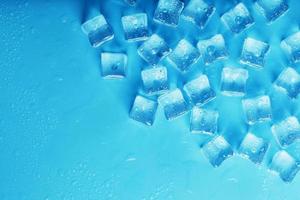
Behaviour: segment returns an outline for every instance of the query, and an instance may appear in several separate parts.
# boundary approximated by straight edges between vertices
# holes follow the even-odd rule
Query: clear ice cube
[[[222,15],[221,19],[223,22],[232,32],[237,34],[241,32],[252,25],[254,22],[253,18],[250,13],[246,7],[243,3],[239,3],[233,8]]]
[[[99,15],[83,23],[81,27],[83,31],[88,37],[90,44],[95,48],[100,46],[106,42],[114,38],[114,34],[112,29],[110,25],[107,22],[103,15]]]
[[[141,74],[142,78],[143,86],[144,91],[149,95],[154,95],[161,94],[164,92],[169,89],[168,77],[167,72],[167,68],[165,67],[159,66],[159,67],[142,70]]]
[[[185,39],[181,39],[175,48],[169,55],[168,57],[171,62],[182,72],[185,72],[189,70],[194,63],[196,63],[200,56],[200,54],[197,48],[194,47],[190,42]]]
[[[131,119],[132,118],[134,120],[150,126],[153,124],[155,118],[155,114],[157,109],[158,104],[154,101],[139,95],[137,95],[131,108],[130,114],[129,114]]]
[[[233,155],[233,151],[230,145],[225,139],[223,136],[217,136],[203,146],[203,150],[204,154],[207,158],[211,164],[212,166],[217,167],[221,165],[224,160]]]
[[[136,5],[137,0],[124,0],[125,2],[132,6]]]
[[[275,82],[275,87],[284,92],[291,98],[296,98],[300,92],[300,75],[297,71],[292,68],[289,67],[284,70],[281,73]]]
[[[184,3],[182,1],[178,0],[159,0],[157,7],[154,13],[154,16],[153,20],[158,23],[160,23],[164,25],[176,27],[178,24],[180,15],[184,7]]]
[[[223,36],[220,34],[218,34],[206,40],[200,40],[197,45],[198,48],[204,61],[205,65],[208,65],[212,63],[217,60],[223,59],[227,57],[228,57],[228,53]]]
[[[275,153],[269,166],[270,170],[278,174],[283,181],[287,182],[291,182],[294,178],[299,170],[299,166],[295,159],[287,152],[285,150],[281,150]]]
[[[231,96],[245,96],[246,84],[248,77],[248,72],[246,69],[238,68],[225,67],[224,69],[223,67],[221,78],[221,90],[224,95]]]
[[[251,133],[248,133],[244,138],[239,147],[239,150],[240,154],[244,156],[253,162],[257,164],[261,163],[268,148],[268,142],[261,138]]]
[[[147,14],[143,13],[136,13],[138,14],[126,15],[128,16],[123,16],[121,20],[125,36],[125,39],[130,42],[133,42],[145,40],[148,38],[149,31],[148,29],[148,25]]]
[[[240,63],[248,65],[252,67],[261,68],[264,66],[265,55],[266,55],[269,49],[269,45],[267,43],[251,38],[247,37],[244,42],[242,51],[240,59]]]
[[[189,110],[188,105],[184,98],[182,92],[178,89],[174,89],[176,90],[169,91],[159,97],[158,100],[159,104],[162,105],[166,119],[169,120],[175,119],[176,118],[184,114]]]
[[[299,122],[297,118],[293,116],[290,116],[288,117],[282,121],[273,125],[271,128],[271,130],[275,138],[279,145],[284,146],[282,147],[292,144],[295,140],[300,138],[300,126]]]
[[[190,122],[190,131],[193,133],[198,133],[202,134],[213,135],[216,133],[218,124],[218,112],[213,110],[201,109],[200,107],[196,106],[194,108],[193,106]]]
[[[191,102],[195,105],[202,105],[212,100],[216,97],[216,94],[215,93],[211,87],[208,79],[206,75],[200,75],[200,76],[188,82],[184,85],[183,89],[189,98]]]
[[[283,15],[289,8],[287,1],[288,0],[257,0],[256,3],[256,5],[259,11],[262,12],[265,17],[268,21],[269,22],[271,22],[275,20],[279,17]]]
[[[161,59],[168,55],[171,51],[171,50],[168,45],[163,38],[156,34],[154,34],[138,48],[138,54],[147,62],[152,65],[156,65]]]
[[[184,10],[182,14],[182,17],[188,21],[192,22],[193,23],[201,29],[203,29],[206,25],[209,19],[213,14],[215,10],[215,8],[213,5],[209,4],[202,0],[191,0],[187,5]]]
[[[272,114],[271,108],[271,104],[269,96],[263,95],[264,96],[259,96],[254,98],[250,98],[244,99],[242,101],[243,108],[246,118],[247,123],[251,125],[256,123],[258,122],[262,122],[271,120]]]
[[[300,62],[300,31],[297,32],[287,37],[286,39],[282,40],[281,45],[280,45],[283,50],[286,54],[290,62],[296,63]]]
[[[127,60],[127,55],[122,53],[115,53],[103,52],[105,53],[101,53],[101,73],[103,78],[115,78],[120,79],[125,77],[126,76]]]

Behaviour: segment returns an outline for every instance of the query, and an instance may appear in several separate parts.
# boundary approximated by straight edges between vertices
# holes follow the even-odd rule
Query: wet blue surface
[[[240,97],[228,97],[220,95],[220,77],[223,66],[240,66],[238,59],[244,38],[250,36],[269,43],[271,49],[266,58],[265,68],[261,71],[248,68],[249,74],[247,89],[247,98],[268,93],[272,102],[274,122],[279,121],[289,115],[300,117],[299,97],[291,102],[286,95],[276,94],[270,85],[287,65],[293,67],[299,72],[299,64],[289,64],[279,47],[281,39],[299,30],[300,15],[298,11],[300,4],[297,0],[289,0],[290,9],[287,14],[270,25],[266,25],[266,20],[260,13],[256,12],[250,0],[243,1],[253,15],[256,23],[244,32],[235,36],[221,23],[219,16],[238,2],[215,0],[216,11],[203,32],[181,19],[178,29],[154,24],[152,18],[157,1],[140,0],[137,7],[130,7],[121,0],[83,1],[59,0],[18,0],[14,1],[2,0],[0,4],[0,92],[0,200],[7,200],[98,199],[96,200],[123,199],[137,200],[144,199],[200,199],[263,200],[300,199],[300,174],[296,176],[292,183],[287,184],[268,171],[266,165],[278,147],[270,131],[270,122],[250,127],[245,124]],[[235,155],[227,160],[218,168],[213,168],[203,155],[199,147],[203,139],[189,133],[189,114],[172,121],[167,121],[160,106],[153,126],[149,127],[132,121],[128,116],[129,109],[140,87],[140,70],[148,65],[137,55],[136,49],[139,44],[134,43],[128,44],[124,39],[120,18],[138,12],[147,12],[152,33],[161,34],[173,49],[183,36],[195,45],[199,39],[205,39],[222,32],[226,40],[231,58],[205,67],[201,58],[188,74],[182,75],[172,67],[168,66],[171,77],[171,88],[180,87],[201,72],[207,74],[217,95],[216,99],[208,104],[206,108],[218,109],[220,115],[219,131],[230,143],[235,150],[248,130],[272,142],[264,162],[259,167],[250,161]],[[86,36],[81,30],[80,25],[92,11],[99,8],[113,28],[116,38],[99,49],[92,49]],[[100,51],[126,52],[129,56],[128,78],[123,80],[103,80],[100,76]],[[287,149],[290,153],[299,160],[300,145],[295,144]]]

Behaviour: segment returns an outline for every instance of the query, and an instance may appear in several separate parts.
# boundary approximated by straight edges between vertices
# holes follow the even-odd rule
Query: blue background
[[[270,122],[251,127],[245,126],[240,99],[221,96],[219,90],[220,73],[223,66],[241,66],[237,61],[244,38],[248,35],[270,43],[271,49],[264,69],[260,71],[249,69],[249,79],[247,89],[248,96],[255,96],[261,94],[269,94],[272,100],[273,114],[275,122],[291,114],[300,117],[299,98],[293,101],[273,90],[271,84],[286,65],[294,67],[299,71],[299,65],[289,64],[279,47],[281,39],[298,30],[300,21],[299,4],[297,0],[289,0],[290,10],[286,15],[270,25],[266,25],[265,19],[254,9],[252,1],[243,1],[253,14],[256,24],[241,34],[234,36],[220,23],[219,16],[238,2],[214,0],[217,10],[206,28],[202,32],[192,25],[181,20],[177,29],[156,25],[149,19],[151,30],[162,35],[173,48],[182,37],[189,39],[195,46],[197,40],[209,37],[216,33],[224,33],[230,53],[230,59],[205,67],[201,59],[188,74],[182,75],[169,66],[172,87],[181,87],[183,83],[202,72],[208,74],[214,88],[218,94],[217,99],[206,106],[220,111],[219,131],[235,149],[248,130],[270,140],[271,146],[264,163],[258,166],[243,158],[235,156],[227,160],[218,168],[213,168],[202,154],[200,147],[204,139],[189,133],[189,114],[170,122],[165,119],[161,108],[159,108],[154,125],[150,127],[144,126],[129,119],[128,114],[132,101],[140,89],[140,68],[147,66],[137,55],[136,48],[139,44],[125,42],[120,22],[120,16],[137,12],[146,12],[151,20],[157,0],[141,0],[137,7],[129,7],[121,0],[76,1],[66,0],[0,0],[0,7],[0,161],[0,200],[11,200],[93,199],[102,200],[126,199],[131,200],[207,199],[212,200],[226,199],[237,200],[283,200],[300,199],[300,174],[289,184],[283,183],[279,178],[268,171],[266,166],[271,157],[278,148],[270,132]],[[80,25],[97,9],[101,11],[113,27],[116,37],[114,41],[106,44],[99,49],[93,49],[89,44],[86,36],[82,33]],[[100,61],[99,56],[101,51],[127,52],[129,56],[128,77],[124,80],[103,80],[100,76]],[[288,151],[299,160],[299,143],[291,146]]]

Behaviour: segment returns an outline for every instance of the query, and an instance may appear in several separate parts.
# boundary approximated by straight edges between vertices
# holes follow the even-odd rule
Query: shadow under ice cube
[[[240,145],[239,150],[240,154],[244,156],[253,162],[257,164],[261,163],[268,148],[268,142],[266,141],[262,138],[258,137],[255,135],[251,133],[248,133],[243,140]]]
[[[286,54],[290,62],[296,63],[300,62],[300,31],[297,32],[289,36],[285,39],[282,41],[280,45],[283,50]]]
[[[122,53],[101,53],[101,73],[103,78],[115,78],[120,79],[125,77],[126,76],[127,60],[127,55]]]
[[[176,27],[178,24],[180,15],[184,7],[184,3],[182,1],[178,0],[159,0],[157,7],[154,13],[154,17],[153,20],[158,23],[164,24],[164,25]]]
[[[83,23],[81,27],[83,31],[88,37],[90,44],[95,48],[100,46],[106,42],[114,38],[114,34],[111,27],[106,21],[106,20],[103,15],[99,15]]]
[[[188,71],[193,64],[196,63],[200,56],[200,54],[197,48],[194,47],[190,42],[185,39],[181,39],[175,48],[169,55],[168,57],[171,62],[182,72],[184,72]]]
[[[207,23],[209,19],[213,14],[215,10],[215,8],[213,5],[209,4],[202,0],[191,0],[185,8],[182,14],[182,17],[188,21],[192,22],[193,23],[199,27],[201,29],[203,29]]]
[[[197,49],[198,48],[200,52],[202,57],[203,57],[204,63],[206,65],[210,64],[217,60],[223,59],[227,57],[228,57],[228,53],[227,49],[225,45],[225,41],[222,35],[220,34],[218,34],[206,40],[200,40],[197,45]]]
[[[208,79],[206,75],[200,75],[200,76],[186,83],[183,88],[185,92],[189,98],[191,102],[195,105],[202,105],[212,100],[217,96],[211,87]]]
[[[182,93],[179,89],[175,89],[175,90],[170,91],[160,96],[158,99],[159,104],[162,105],[164,112],[165,116],[167,120],[171,120],[176,118],[184,114],[189,110],[188,105],[184,98]]]
[[[257,8],[258,6],[258,10],[262,12],[266,19],[270,22],[274,21],[275,20],[284,14],[289,8],[288,3],[287,5],[287,0],[257,0],[256,3]]]
[[[272,171],[278,174],[283,181],[287,182],[291,182],[294,178],[299,170],[299,166],[295,159],[287,152],[283,150],[281,150],[276,153],[275,154],[273,157],[269,167],[271,171]]]
[[[271,130],[275,138],[279,145],[284,146],[282,147],[292,144],[296,139],[300,139],[300,126],[299,122],[297,118],[293,116],[289,116],[291,117],[288,117],[282,121],[273,125],[271,128]]]
[[[224,160],[233,155],[233,151],[230,145],[225,139],[223,136],[217,136],[210,141],[204,145],[202,149],[204,154],[207,158],[213,167],[217,167],[221,165]]]
[[[144,13],[139,13],[135,14],[126,16],[123,16],[121,20],[122,22],[123,30],[124,28],[125,39],[130,42],[133,42],[145,40],[148,38],[148,24],[147,15]]]
[[[289,67],[284,70],[281,73],[275,82],[275,87],[284,92],[291,98],[296,98],[300,92],[300,76],[297,71],[292,68]]]
[[[238,68],[232,68],[226,67],[224,68],[223,68],[221,80],[221,90],[224,95],[231,96],[245,96],[246,84],[248,77],[248,72],[246,69]]]
[[[264,95],[265,96],[260,96],[253,98],[243,99],[242,102],[243,108],[246,118],[247,123],[251,125],[258,122],[262,122],[271,120],[272,115],[270,98],[268,96]]]
[[[264,65],[265,56],[267,53],[269,49],[269,45],[267,43],[257,40],[250,38],[246,38],[243,45],[242,54],[241,52],[240,62],[247,65],[258,68],[262,68]]]
[[[143,123],[150,126],[152,125],[154,121],[157,108],[158,104],[154,101],[139,95],[137,95],[132,106],[130,113],[130,118],[131,118],[136,121]]]
[[[190,122],[190,131],[193,133],[197,133],[211,135],[215,134],[217,130],[218,122],[218,117],[219,115],[217,111],[212,110],[202,109],[199,107],[195,106],[192,110],[192,112]]]
[[[233,8],[222,15],[221,19],[223,22],[232,32],[237,34],[241,32],[252,25],[253,23],[254,25],[254,21],[250,13],[246,7],[243,3],[239,3]]]
[[[168,55],[171,51],[171,50],[165,40],[156,34],[154,34],[138,48],[138,54],[147,62],[152,65],[156,65],[161,59]]]
[[[168,80],[167,69],[166,67],[155,67],[157,68],[152,68],[143,70],[141,73],[142,78],[143,86],[145,93],[149,94],[150,95],[155,95],[160,94],[168,90],[169,86]]]

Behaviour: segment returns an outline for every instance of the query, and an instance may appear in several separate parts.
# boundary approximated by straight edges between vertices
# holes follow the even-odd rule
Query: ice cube
[[[239,150],[240,154],[251,160],[253,162],[257,164],[261,163],[268,148],[268,142],[266,141],[262,138],[258,137],[255,135],[251,133],[248,133],[244,138],[239,147]]]
[[[292,68],[289,67],[284,70],[281,73],[275,82],[275,87],[284,92],[291,98],[296,98],[300,92],[300,76],[297,72],[297,71]]]
[[[244,112],[246,116],[246,119],[247,123],[251,125],[256,123],[258,122],[262,122],[271,120],[272,114],[271,108],[271,104],[269,96],[263,95],[264,96],[260,96],[253,98],[243,99],[242,102]]]
[[[139,13],[135,14],[124,16],[121,19],[125,36],[125,39],[130,42],[134,42],[139,41],[146,40],[148,37],[149,32],[148,28],[148,24],[147,15],[144,13]]]
[[[182,1],[178,0],[159,0],[157,7],[154,13],[154,16],[153,20],[158,23],[160,23],[164,25],[176,27],[178,24],[180,15],[184,7],[184,3]]]
[[[211,164],[212,166],[217,167],[221,165],[224,160],[233,155],[233,151],[230,145],[225,139],[223,136],[217,136],[203,146],[203,150],[204,154],[207,158]]]
[[[198,48],[203,58],[205,65],[208,65],[212,63],[217,60],[223,59],[227,57],[228,57],[228,53],[223,36],[220,34],[218,34],[206,40],[200,40],[197,45]]]
[[[137,0],[125,0],[125,2],[132,6],[136,5]]]
[[[148,94],[151,95],[155,95],[160,94],[168,90],[169,86],[168,80],[167,69],[166,67],[158,66],[160,67],[146,69],[141,72],[142,79],[144,91]]]
[[[211,87],[208,79],[206,75],[200,75],[200,76],[186,83],[183,88],[185,92],[189,98],[192,103],[196,105],[202,105],[212,100],[217,96]]]
[[[139,95],[137,95],[131,108],[130,114],[129,114],[132,119],[139,122],[143,123],[150,126],[153,124],[155,118],[155,114],[157,109],[157,102],[154,101]]]
[[[103,15],[99,15],[83,23],[81,27],[83,31],[88,37],[90,44],[95,48],[100,46],[106,42],[114,38],[114,34],[112,29],[110,25],[107,22]]]
[[[270,170],[278,174],[283,181],[287,182],[291,182],[294,178],[299,170],[299,166],[295,159],[287,152],[285,150],[281,150],[277,152],[276,152],[273,157],[269,167],[270,167]]]
[[[185,39],[181,39],[175,48],[169,55],[168,57],[171,62],[182,72],[184,72],[188,71],[193,64],[196,63],[200,56],[200,54],[197,48],[194,47],[190,42]]]
[[[269,22],[271,22],[275,20],[279,17],[283,15],[289,8],[287,1],[288,0],[257,0],[256,3],[256,5],[259,11],[261,11],[265,17]]]
[[[190,122],[190,131],[193,133],[197,133],[211,135],[215,134],[217,130],[218,122],[218,112],[213,110],[201,109],[200,107],[196,106],[194,108],[193,106]]]
[[[160,96],[158,99],[159,104],[162,105],[164,112],[165,116],[167,120],[171,120],[176,118],[184,114],[189,110],[188,105],[184,98],[182,93],[179,89],[175,89],[175,90],[170,91]]]
[[[250,13],[246,7],[243,3],[239,3],[233,8],[222,15],[221,19],[223,22],[232,32],[237,34],[241,32],[255,23]]]
[[[102,77],[105,78],[119,78],[117,79],[123,78],[126,76],[127,60],[127,55],[122,53],[115,53],[103,52],[105,53],[101,53],[101,69]]]
[[[251,38],[247,37],[244,42],[242,51],[240,59],[240,63],[248,65],[252,67],[261,68],[264,66],[265,55],[266,55],[269,49],[269,45],[267,43]]]
[[[199,27],[201,29],[203,29],[207,23],[209,19],[213,14],[215,10],[215,8],[213,5],[209,4],[202,0],[191,0],[185,8],[182,14],[182,17],[188,21],[192,22],[193,23]]]
[[[248,72],[246,69],[238,68],[225,67],[222,71],[221,84],[221,90],[224,95],[231,96],[245,96],[246,84],[248,77]]]
[[[156,65],[161,59],[168,55],[171,51],[171,50],[168,45],[163,38],[156,34],[154,34],[138,48],[138,54],[147,62],[152,65]]]
[[[286,54],[290,62],[296,63],[300,62],[300,31],[297,32],[289,36],[281,42],[281,47]]]
[[[299,122],[297,118],[293,116],[290,116],[288,117],[282,121],[273,125],[271,128],[271,130],[275,138],[279,145],[284,146],[282,147],[292,144],[295,140],[300,138],[300,126]]]

